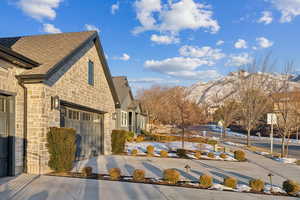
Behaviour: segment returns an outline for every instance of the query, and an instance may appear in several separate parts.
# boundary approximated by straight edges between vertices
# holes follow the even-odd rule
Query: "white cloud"
[[[242,53],[240,54],[233,54],[229,56],[229,59],[227,63],[226,62],[226,66],[239,66],[237,67],[241,66],[246,65],[252,62],[253,59],[252,58],[248,53]]]
[[[268,48],[272,46],[273,46],[274,43],[268,40],[267,38],[263,37],[258,37],[260,38],[256,38],[256,42],[257,41],[260,48]]]
[[[239,49],[244,48],[244,49],[249,48],[247,46],[247,42],[246,41],[242,39],[238,39],[238,41],[234,44],[235,48]]]
[[[181,71],[169,73],[169,75],[180,78],[190,80],[205,80],[216,79],[221,77],[223,76],[216,71],[217,70],[205,70],[201,71]]]
[[[85,24],[85,26],[84,26],[86,30],[91,31],[95,31],[100,32],[100,29],[94,25],[90,24]]]
[[[181,82],[179,80],[169,79],[161,78],[149,77],[145,77],[145,78],[129,79],[129,82],[133,83],[146,84],[153,84],[170,83],[177,83]]]
[[[290,22],[296,17],[299,15],[300,15],[300,0],[270,0],[273,4],[275,8],[279,10],[281,13],[281,17],[280,22],[284,23],[289,22]]]
[[[262,11],[262,14],[261,18],[256,22],[260,23],[264,23],[266,25],[272,23],[273,19],[272,13],[268,11],[264,11],[263,13]]]
[[[47,33],[55,34],[56,33],[61,33],[61,31],[58,27],[57,29],[53,24],[43,24],[43,31]]]
[[[177,33],[185,29],[189,29],[196,30],[200,28],[204,28],[208,30],[212,33],[216,33],[220,28],[217,21],[212,18],[213,12],[211,11],[209,6],[203,4],[197,3],[193,0],[182,0],[174,2],[172,1],[167,1],[170,3],[162,5],[160,0],[136,0],[135,5],[137,14],[137,18],[140,22],[141,26],[135,28],[133,32],[136,34],[145,31],[151,30],[164,31],[168,32]]]
[[[176,36],[160,35],[152,34],[151,39],[151,41],[155,42],[159,44],[168,44],[179,43],[179,38],[175,37]]]
[[[225,42],[222,40],[218,40],[220,41],[217,41],[216,45],[219,46],[223,45]]]
[[[206,59],[210,63],[213,65],[215,60],[219,60],[225,57],[225,54],[221,52],[223,51],[220,49],[213,49],[212,47],[206,46],[200,48],[195,46],[191,46],[185,45],[186,46],[182,46],[179,50],[179,52],[181,56],[194,57]]]
[[[113,57],[114,60],[120,60],[127,61],[131,58],[128,54],[124,53],[123,53],[121,57]]]
[[[111,13],[114,15],[119,9],[119,2],[116,3],[111,6]]]
[[[59,7],[59,4],[64,0],[19,0],[17,4],[25,14],[35,19],[39,20],[48,19],[52,20],[56,18],[56,13],[55,9]]]

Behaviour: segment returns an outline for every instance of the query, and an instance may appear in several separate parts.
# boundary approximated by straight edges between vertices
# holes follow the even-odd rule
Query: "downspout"
[[[23,172],[26,173],[27,173],[27,110],[28,104],[27,100],[28,94],[27,88],[25,87],[24,83],[21,78],[18,78],[18,82],[21,87],[23,88],[24,94],[24,102],[23,119],[23,164],[24,164],[23,168]]]

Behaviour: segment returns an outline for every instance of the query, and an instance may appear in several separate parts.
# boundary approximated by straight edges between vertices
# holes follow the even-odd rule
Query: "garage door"
[[[7,101],[6,97],[0,95],[0,177],[9,175],[8,174],[8,116]]]
[[[79,160],[93,157],[103,153],[103,139],[104,141],[103,134],[104,130],[103,129],[103,114],[100,114],[89,112],[79,110],[62,106],[61,111],[61,121],[62,119],[61,126],[63,127],[70,128],[74,128],[76,131],[76,143],[77,147],[76,152],[76,159]]]

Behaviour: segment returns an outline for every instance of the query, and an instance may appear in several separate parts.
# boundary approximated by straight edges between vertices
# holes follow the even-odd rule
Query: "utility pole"
[[[273,130],[274,126],[273,128],[274,124],[278,123],[277,122],[277,119],[276,114],[272,113],[268,113],[267,116],[267,124],[271,125],[270,141],[270,151],[272,155],[273,153]]]

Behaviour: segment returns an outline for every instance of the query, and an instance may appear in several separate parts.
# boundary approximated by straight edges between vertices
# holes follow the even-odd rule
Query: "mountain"
[[[224,100],[230,96],[234,95],[236,92],[236,87],[239,83],[239,78],[241,75],[245,77],[250,77],[251,75],[254,79],[263,76],[268,77],[267,81],[275,81],[283,83],[283,80],[285,80],[285,75],[278,74],[264,73],[254,73],[250,74],[244,71],[238,71],[236,72],[232,72],[225,76],[221,78],[207,82],[198,82],[189,87],[189,98],[200,104],[205,104],[210,106],[208,107],[213,107],[219,104]],[[290,89],[300,89],[300,76],[292,75],[289,78],[289,85]]]

